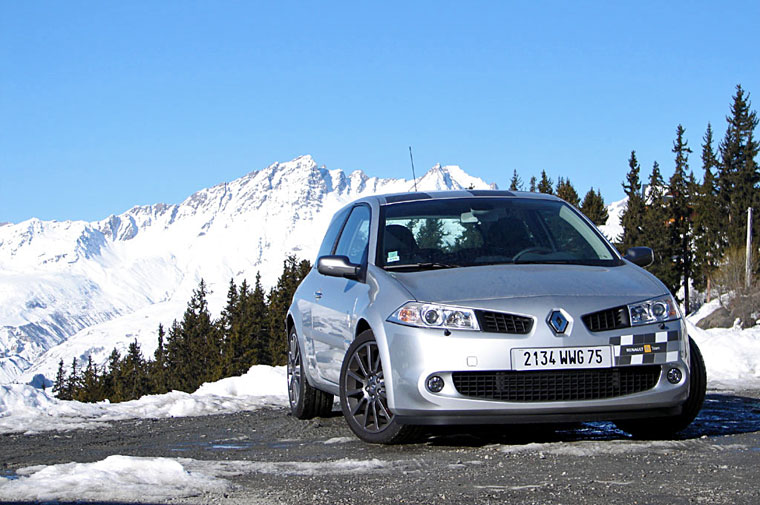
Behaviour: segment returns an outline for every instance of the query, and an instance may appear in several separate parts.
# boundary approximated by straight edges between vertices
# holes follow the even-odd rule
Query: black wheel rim
[[[344,379],[344,389],[349,413],[356,425],[367,433],[379,433],[388,427],[394,418],[388,408],[381,361],[376,342],[367,342],[356,349],[351,356]]]
[[[301,355],[297,337],[295,333],[291,333],[289,340],[289,345],[287,369],[287,375],[289,399],[291,407],[297,406],[300,398],[302,377],[301,374]]]

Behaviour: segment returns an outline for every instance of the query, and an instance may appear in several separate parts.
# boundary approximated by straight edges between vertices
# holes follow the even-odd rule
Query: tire
[[[351,430],[364,442],[379,444],[397,444],[410,441],[417,437],[420,432],[418,427],[400,424],[388,407],[383,376],[383,369],[376,341],[371,330],[364,330],[349,347],[342,364],[340,378],[340,401],[343,414]]]
[[[706,369],[700,350],[695,342],[689,337],[690,357],[690,385],[689,396],[682,407],[682,412],[677,416],[621,421],[615,423],[618,428],[631,434],[634,438],[647,439],[656,439],[669,438],[688,427],[698,414],[704,402],[707,382]]]
[[[294,327],[289,332],[287,374],[289,401],[292,415],[302,420],[328,416],[331,412],[335,396],[312,387],[309,383],[304,371],[303,361],[298,337]]]

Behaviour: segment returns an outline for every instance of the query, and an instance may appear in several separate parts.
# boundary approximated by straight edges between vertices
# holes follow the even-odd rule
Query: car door
[[[304,347],[302,351],[305,361],[305,365],[313,376],[317,368],[316,363],[313,316],[315,303],[322,294],[322,275],[318,273],[316,266],[319,258],[333,253],[340,233],[352,208],[348,207],[337,212],[333,217],[326,231],[312,270],[303,281],[299,287],[299,292],[303,292],[297,299],[298,309],[302,316],[302,328],[304,340]]]
[[[312,314],[312,328],[314,340],[317,371],[322,379],[338,384],[341,365],[345,351],[353,339],[352,326],[353,312],[357,304],[357,299],[368,296],[368,286],[360,281],[319,274],[317,280],[318,289],[316,293]],[[347,256],[351,263],[366,265],[368,249],[371,214],[369,206],[361,204],[353,207],[340,235],[333,254]]]

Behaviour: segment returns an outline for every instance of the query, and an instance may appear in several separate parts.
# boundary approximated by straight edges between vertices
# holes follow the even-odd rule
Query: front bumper
[[[682,320],[661,324],[591,334],[577,327],[571,336],[557,336],[540,328],[527,335],[500,334],[468,331],[453,331],[449,336],[438,330],[403,326],[385,322],[382,330],[387,344],[384,367],[390,374],[386,372],[389,406],[403,424],[470,424],[493,423],[566,422],[639,418],[677,415],[689,395],[689,370],[685,328]],[[612,345],[615,367],[658,366],[662,369],[654,387],[640,392],[607,398],[564,401],[506,401],[461,395],[451,378],[453,372],[512,371],[511,352],[512,348],[555,348]],[[432,375],[443,377],[445,385],[439,393],[429,392],[424,383]],[[671,384],[665,376],[670,368],[679,368],[683,376],[679,383]],[[649,341],[656,352],[635,352]]]

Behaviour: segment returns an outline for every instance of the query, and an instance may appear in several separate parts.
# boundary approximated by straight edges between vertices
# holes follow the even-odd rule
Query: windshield
[[[567,204],[558,201],[514,198],[462,198],[458,199],[435,199],[386,205],[382,209],[377,265],[389,270],[410,270],[496,264],[552,263],[609,266],[619,265],[620,261],[610,247],[586,221]]]

